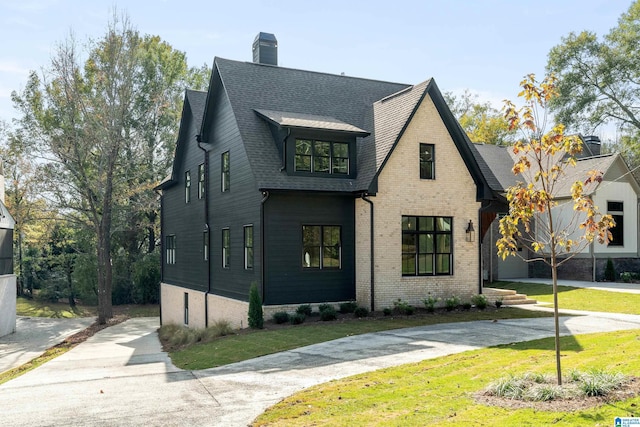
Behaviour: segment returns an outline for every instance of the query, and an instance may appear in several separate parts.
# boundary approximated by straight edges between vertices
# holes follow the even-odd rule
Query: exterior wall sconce
[[[475,240],[475,230],[473,225],[472,220],[469,220],[468,225],[466,229],[466,241],[469,242],[474,242]]]

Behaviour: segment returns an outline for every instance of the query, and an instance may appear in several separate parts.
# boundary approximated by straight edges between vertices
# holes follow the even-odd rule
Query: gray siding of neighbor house
[[[209,106],[210,126],[204,130],[205,146],[209,153],[209,212],[211,240],[211,293],[248,302],[249,289],[252,282],[260,283],[261,277],[260,248],[260,209],[262,196],[256,185],[247,157],[237,124],[226,93],[221,90],[222,85],[218,84],[219,91],[210,94]],[[244,252],[244,228],[248,225],[253,225],[254,265],[252,269],[245,269]],[[221,164],[221,155],[229,151],[230,169],[230,190],[222,193]],[[222,253],[222,231],[225,227],[230,230],[230,260],[228,268],[223,268]],[[274,144],[270,140],[264,142]]]
[[[188,129],[183,129],[180,137],[183,144],[182,159],[179,163],[180,167],[176,172],[177,184],[163,190],[162,213],[163,282],[174,285],[202,291],[207,291],[207,263],[204,259],[203,249],[204,213],[204,199],[198,199],[197,187],[198,183],[198,165],[203,163],[204,157],[202,150],[197,145],[196,136],[200,130],[195,127],[190,116]],[[166,264],[166,252],[165,241],[167,235],[175,235],[176,245],[176,264]],[[185,173],[189,169],[191,174],[190,202],[185,204]]]
[[[339,196],[335,195],[294,193],[278,193],[271,195],[265,203],[265,290],[264,301],[265,305],[342,301],[355,299],[355,203],[352,195]],[[340,225],[342,236],[342,268],[338,270],[324,269],[303,269],[302,225]]]
[[[13,229],[0,229],[0,275],[9,274],[13,274]]]

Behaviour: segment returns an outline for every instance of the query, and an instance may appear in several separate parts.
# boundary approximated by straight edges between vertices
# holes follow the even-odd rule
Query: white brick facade
[[[421,300],[429,294],[444,299],[456,294],[466,302],[473,295],[478,293],[479,273],[479,262],[478,239],[467,243],[465,230],[468,223],[472,219],[478,233],[478,212],[480,205],[476,200],[476,186],[459,152],[430,97],[426,95],[387,162],[378,179],[378,193],[369,199],[374,203],[375,287],[375,310],[391,307],[398,298],[418,306],[422,305]],[[420,216],[447,216],[453,218],[453,276],[427,276],[403,277],[401,265],[401,221],[403,215]],[[358,304],[370,307],[370,205],[362,200],[356,201],[356,291]],[[420,179],[419,143],[435,144],[435,180]]]

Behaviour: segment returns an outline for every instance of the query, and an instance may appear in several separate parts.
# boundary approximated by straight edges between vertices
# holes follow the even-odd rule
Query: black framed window
[[[415,216],[402,216],[402,274],[406,276],[423,275],[453,275],[452,230],[453,219],[449,217]]]
[[[254,264],[254,256],[253,249],[254,245],[253,240],[253,226],[249,225],[244,227],[244,253],[245,269],[252,269]]]
[[[349,147],[348,143],[335,142],[305,139],[296,139],[295,144],[295,151],[294,170],[297,172],[305,172],[323,174],[334,174],[349,175]]]
[[[222,229],[222,264],[223,268],[229,268],[230,262],[230,230],[227,228]]]
[[[431,144],[420,143],[420,179],[435,179],[435,146]]]
[[[167,235],[165,238],[165,260],[166,264],[176,264],[176,239],[175,235]]]
[[[198,196],[199,200],[204,198],[205,188],[205,173],[204,164],[200,164],[198,167]]]
[[[221,155],[221,192],[225,192],[230,190],[230,154],[228,150]]]
[[[189,324],[189,294],[185,292],[184,295],[184,324],[187,325]]]
[[[317,225],[304,225],[302,228],[303,249],[302,258],[302,264],[303,268],[329,269],[341,269],[341,226]]]
[[[607,201],[607,213],[611,215],[615,222],[615,227],[609,230],[612,236],[612,240],[609,242],[609,246],[624,246],[624,203],[620,201]]]
[[[190,196],[191,180],[191,176],[190,171],[186,171],[185,174],[185,203],[189,203],[190,201]]]

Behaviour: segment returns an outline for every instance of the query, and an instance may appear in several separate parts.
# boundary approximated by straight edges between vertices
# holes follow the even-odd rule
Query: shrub
[[[312,314],[312,309],[311,305],[307,304],[305,304],[298,307],[297,306],[296,312],[297,314],[301,314],[305,316],[308,316]]]
[[[355,301],[348,301],[350,302],[341,303],[339,307],[339,311],[343,314],[352,313],[359,307]]]
[[[305,321],[306,317],[304,314],[296,312],[296,313],[290,316],[290,320],[291,324],[296,325],[302,324]]]
[[[502,306],[503,302],[502,298],[497,298],[499,299],[496,299],[495,303],[494,303],[496,307],[496,308],[500,308]]]
[[[399,298],[397,301],[394,301],[394,310],[395,310],[400,314],[406,315],[410,315],[414,314],[415,310],[415,307],[414,307],[407,302],[403,301]]]
[[[457,308],[460,304],[460,298],[454,295],[449,298],[445,299],[445,307],[447,311],[451,311]]]
[[[250,327],[256,329],[262,329],[264,326],[264,318],[262,306],[262,302],[259,294],[257,284],[253,282],[250,289],[249,301],[249,305],[248,322]]]
[[[290,316],[287,312],[283,311],[279,312],[277,312],[273,314],[273,321],[277,324],[281,324],[289,322],[290,318]]]
[[[212,338],[229,335],[233,333],[233,329],[230,322],[226,320],[216,320],[209,328],[209,334]]]
[[[626,377],[620,373],[610,373],[603,370],[593,370],[582,375],[580,388],[586,396],[603,396],[620,387],[627,381]]]
[[[390,316],[392,314],[392,310],[388,307],[383,309],[383,315],[386,316]]]
[[[335,312],[335,308],[332,306],[334,305],[323,303],[325,304],[320,304],[318,308],[319,312],[321,313],[326,310],[334,310]]]
[[[329,305],[320,311],[320,319],[323,321],[329,321],[336,320],[337,318],[337,313],[334,307]]]
[[[423,302],[427,311],[427,312],[432,313],[435,311],[435,306],[439,300],[439,298],[436,298],[430,295],[428,295],[424,300],[423,298]]]
[[[631,282],[633,278],[633,274],[629,272],[624,272],[620,274],[620,276],[621,280],[626,283],[630,283]]]
[[[353,312],[354,312],[355,317],[360,318],[367,317],[369,313],[369,311],[366,307],[358,306],[360,307],[356,307]]]
[[[472,296],[471,301],[479,310],[485,310],[488,304],[488,301],[485,295],[479,294],[480,295],[476,295]]]
[[[616,279],[616,274],[613,262],[611,258],[608,258],[607,261],[604,273],[605,280],[610,281],[615,281]]]
[[[467,310],[467,311],[471,309],[472,308],[472,304],[470,302],[466,302],[461,305],[461,308],[462,306],[463,310]]]

